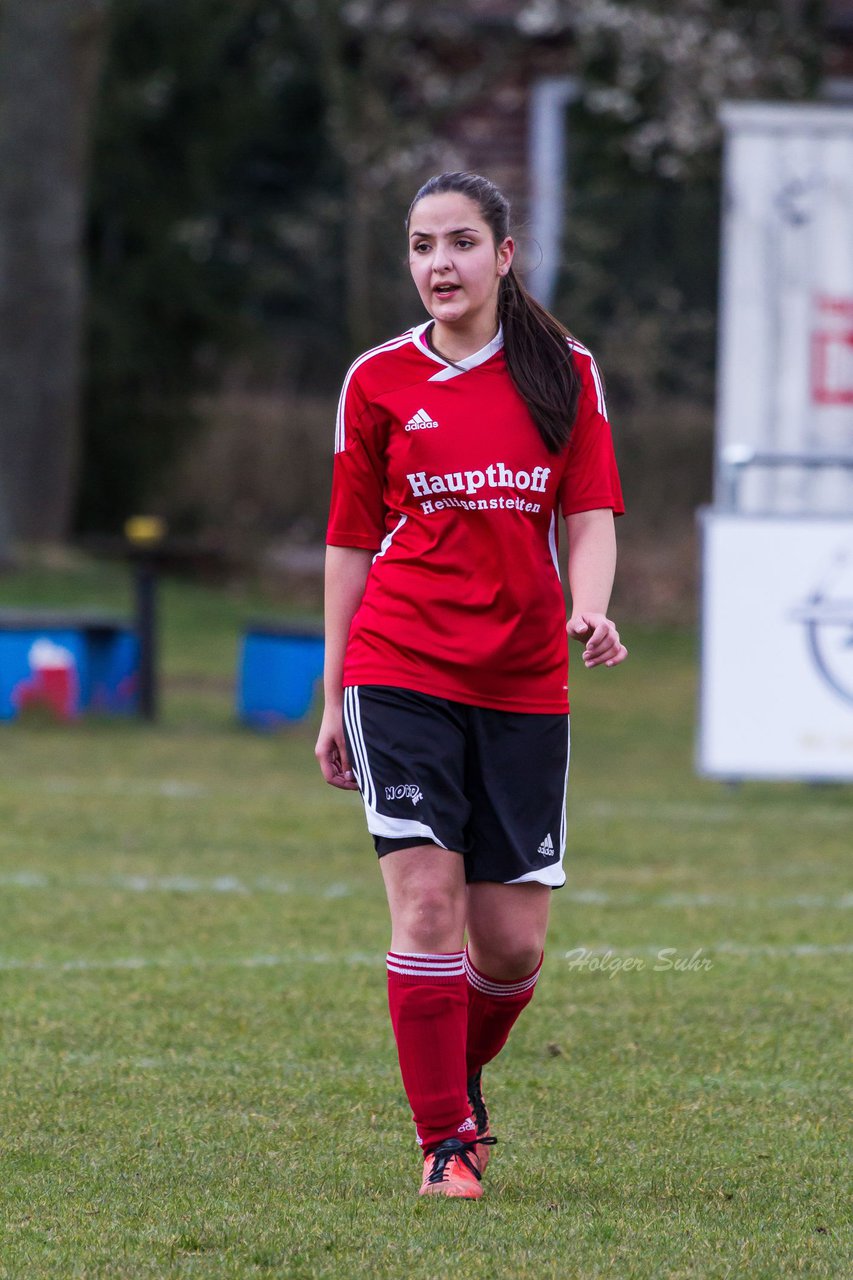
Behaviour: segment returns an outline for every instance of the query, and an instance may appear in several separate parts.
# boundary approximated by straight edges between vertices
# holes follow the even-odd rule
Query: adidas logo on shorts
[[[545,857],[553,857],[557,854],[550,834],[549,832],[538,847],[539,854]]]

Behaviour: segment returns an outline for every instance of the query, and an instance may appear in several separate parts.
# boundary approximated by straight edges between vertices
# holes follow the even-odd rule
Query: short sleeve
[[[326,541],[328,545],[377,550],[386,534],[385,525],[383,436],[381,425],[377,423],[360,385],[355,365],[347,375],[341,394],[337,416],[331,502]]]
[[[564,516],[594,509],[611,508],[616,516],[623,514],[625,510],[600,373],[590,352],[578,344],[573,344],[573,359],[582,383],[576,419],[572,429],[563,476],[559,488],[560,508]]]

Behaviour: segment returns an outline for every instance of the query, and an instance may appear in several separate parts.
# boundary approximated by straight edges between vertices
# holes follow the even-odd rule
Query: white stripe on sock
[[[464,958],[466,952],[462,951],[455,953],[401,953],[389,951],[388,956],[399,960],[430,961],[445,962],[449,963],[458,961]]]
[[[464,968],[469,984],[481,993],[497,997],[508,997],[518,995],[532,989],[538,980],[541,969],[541,963],[532,975],[515,983],[498,983],[491,980],[478,973],[471,963],[466,952],[464,956]]]
[[[519,984],[499,984],[484,982],[476,975],[472,975],[469,971],[466,971],[467,980],[473,988],[483,994],[498,998],[503,998],[516,996],[531,990],[536,984],[538,976]]]
[[[391,962],[387,962],[387,971],[403,976],[416,977],[463,977],[465,971],[461,964],[454,968],[415,968],[399,966]]]
[[[406,976],[419,976],[436,977],[463,976],[465,972],[464,963],[464,952],[456,953],[397,953],[389,952],[386,961],[387,969],[392,972]]]

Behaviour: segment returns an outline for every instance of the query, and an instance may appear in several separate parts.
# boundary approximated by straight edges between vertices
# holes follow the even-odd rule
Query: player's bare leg
[[[437,953],[460,951],[463,941],[466,913],[466,893],[464,863],[461,855],[430,843],[396,851],[383,856],[379,862],[383,877],[391,915],[392,927],[391,950],[397,952],[422,952]]]
[[[548,922],[551,893],[550,887],[536,883],[511,885],[489,882],[478,882],[468,886],[468,944],[466,968],[469,984],[469,1016],[467,1050],[468,1098],[477,1127],[479,1164],[482,1172],[488,1162],[491,1133],[488,1113],[482,1091],[482,1067],[500,1052],[516,1020],[532,996],[539,972]]]
[[[538,963],[543,951],[548,925],[552,888],[539,883],[507,884],[483,881],[470,884],[467,888],[467,906],[466,917],[469,953],[475,966],[499,981],[516,981],[528,974]]]
[[[425,1156],[421,1193],[477,1200],[482,1194],[475,1123],[472,1118],[466,1090],[466,1049],[468,998],[463,946],[466,898],[463,856],[430,844],[391,852],[380,859],[392,920],[392,941],[388,957],[389,1005],[399,1056],[401,1073]]]

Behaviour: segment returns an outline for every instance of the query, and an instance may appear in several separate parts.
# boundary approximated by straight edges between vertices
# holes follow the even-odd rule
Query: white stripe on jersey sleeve
[[[588,349],[575,339],[569,339],[573,351],[588,358],[590,363],[590,370],[596,389],[598,411],[604,419],[608,420],[602,379],[598,367],[592,354]]]
[[[345,412],[346,398],[352,377],[360,367],[374,357],[385,352],[394,350],[405,345],[411,341],[412,329],[402,335],[366,352],[353,362],[345,378],[339,400],[336,420],[335,453],[343,452],[346,447]]]

